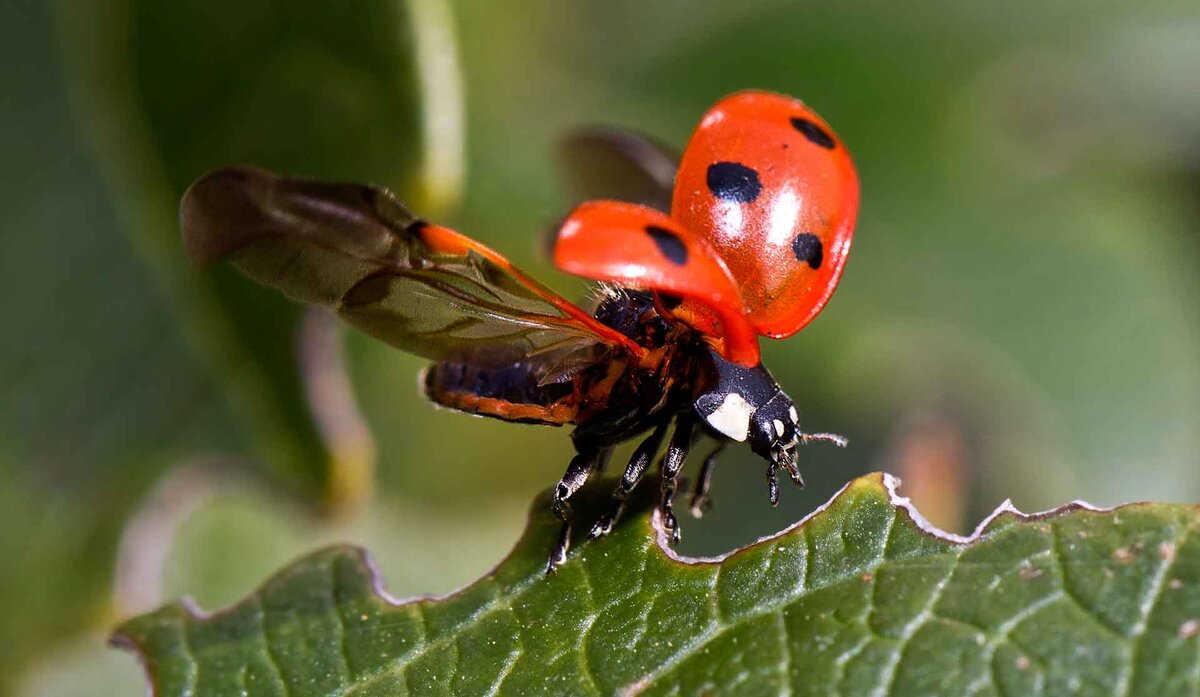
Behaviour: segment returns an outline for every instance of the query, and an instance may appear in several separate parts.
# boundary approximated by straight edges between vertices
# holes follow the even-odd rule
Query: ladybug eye
[[[791,125],[811,142],[825,149],[833,149],[835,146],[835,142],[832,136],[828,132],[812,121],[801,117],[794,117],[790,119]]]
[[[801,233],[793,240],[792,249],[798,261],[806,263],[813,269],[817,269],[821,266],[823,259],[823,245],[819,237],[811,233]]]
[[[710,165],[707,170],[706,177],[706,184],[713,195],[723,200],[744,204],[753,202],[758,196],[762,188],[757,171],[742,164],[734,162],[718,162]]]

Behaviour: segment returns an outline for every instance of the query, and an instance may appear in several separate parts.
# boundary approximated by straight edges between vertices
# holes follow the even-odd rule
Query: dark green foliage
[[[394,603],[379,594],[380,580],[363,550],[332,547],[298,561],[233,608],[205,618],[176,603],[120,627],[116,641],[142,653],[158,697],[238,695],[579,694],[1011,695],[1116,694],[1193,694],[1198,666],[1196,618],[1200,616],[1200,508],[1141,504],[1104,512],[1072,506],[1029,518],[1004,509],[973,539],[948,539],[920,526],[889,478],[873,475],[852,482],[826,509],[800,524],[721,559],[687,562],[664,552],[646,487],[629,520],[604,541],[584,545],[554,577],[542,576],[543,560],[558,527],[542,499],[535,504],[528,530],[509,557],[490,574],[450,597]],[[607,487],[590,487],[581,496],[579,511],[592,516],[605,506]]]

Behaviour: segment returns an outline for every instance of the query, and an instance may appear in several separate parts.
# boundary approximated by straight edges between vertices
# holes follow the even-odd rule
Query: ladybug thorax
[[[697,414],[710,429],[735,441],[748,441],[755,452],[766,457],[795,448],[799,436],[798,414],[793,402],[782,390],[767,370],[761,365],[749,368],[738,365],[724,359],[715,351],[710,351],[713,379],[708,388],[694,399],[693,407]]]

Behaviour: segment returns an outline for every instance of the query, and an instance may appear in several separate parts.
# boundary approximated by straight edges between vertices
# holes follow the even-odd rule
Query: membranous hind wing
[[[185,245],[192,257],[202,263],[226,258],[252,279],[280,290],[299,301],[330,307],[351,324],[395,347],[429,359],[491,370],[524,363],[541,383],[560,381],[613,352],[641,353],[637,344],[525,275],[492,250],[449,229],[424,223],[406,208],[386,189],[367,185],[323,182],[282,177],[262,169],[246,166],[216,170],[194,182],[181,203],[181,224]]]
[[[618,128],[592,127],[575,131],[560,143],[558,163],[560,174],[573,205],[591,200],[606,199],[638,203],[666,213],[670,211],[674,183],[680,153],[643,134]]]

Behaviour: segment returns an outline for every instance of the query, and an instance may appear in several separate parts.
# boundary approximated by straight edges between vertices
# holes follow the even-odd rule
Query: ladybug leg
[[[769,499],[771,507],[776,507],[779,502],[779,490],[777,476],[777,470],[779,463],[772,459],[766,471],[766,476],[768,485]]]
[[[680,528],[673,511],[673,500],[676,492],[678,476],[682,468],[691,445],[693,431],[697,420],[689,411],[677,417],[674,431],[661,465],[663,479],[662,486],[662,497],[660,507],[664,526],[669,534],[670,544],[675,545],[680,541]]]
[[[623,511],[628,497],[640,482],[660,447],[669,422],[664,421],[644,440],[636,448],[627,465],[621,480],[613,493],[614,505],[610,512],[599,519],[589,533],[589,539],[598,538],[609,534]]]
[[[592,472],[596,475],[603,475],[610,464],[613,452],[613,448],[603,448],[599,454],[595,465]]]
[[[706,457],[701,468],[695,488],[689,502],[689,508],[693,518],[701,518],[705,512],[711,509],[712,503],[708,495],[712,475],[717,459],[727,445],[727,441],[720,440]]]
[[[598,464],[611,449],[588,445],[577,444],[577,454],[573,457],[562,478],[555,488],[552,496],[551,507],[556,516],[563,522],[559,536],[547,562],[546,575],[554,574],[558,565],[564,562],[569,548],[573,517],[568,499],[578,491],[585,483]]]

